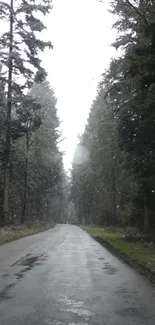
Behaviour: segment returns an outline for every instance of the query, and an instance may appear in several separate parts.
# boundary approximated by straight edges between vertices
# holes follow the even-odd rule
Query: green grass
[[[123,229],[119,228],[100,228],[88,226],[85,226],[81,228],[90,234],[90,235],[103,239],[114,247],[118,249],[129,257],[138,261],[142,266],[146,266],[151,269],[155,270],[155,249],[151,243],[150,244],[140,240],[136,241],[130,239],[130,241],[125,238],[125,232]]]

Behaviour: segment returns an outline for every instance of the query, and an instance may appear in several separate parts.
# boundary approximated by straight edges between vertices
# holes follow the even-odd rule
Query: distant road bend
[[[111,254],[107,250],[94,240],[85,232],[76,226],[64,225],[58,225],[51,230],[4,245],[0,247],[0,324],[7,325],[155,325],[155,289],[141,276]]]

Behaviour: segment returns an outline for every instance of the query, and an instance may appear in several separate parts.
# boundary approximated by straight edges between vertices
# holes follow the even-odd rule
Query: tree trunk
[[[113,165],[112,174],[112,205],[113,215],[113,219],[112,221],[113,225],[116,225],[116,185],[115,172],[115,168]]]
[[[3,196],[4,194],[3,189],[3,185],[0,181],[0,227],[3,226],[3,203],[4,199]]]
[[[147,203],[147,199],[145,195],[144,197],[144,231],[148,231],[149,229],[149,211]]]
[[[28,159],[29,143],[29,136],[27,131],[26,138],[26,154],[25,165],[24,180],[24,191],[23,204],[22,215],[21,219],[21,223],[24,223],[25,221],[26,216],[27,200],[27,184],[28,168]]]
[[[13,63],[12,59],[13,45],[13,0],[10,0],[10,28],[9,32],[10,36],[9,41],[10,41],[9,48],[9,62],[8,69],[9,67],[8,74],[8,82],[7,103],[7,113],[5,131],[5,139],[4,160],[4,209],[3,220],[3,224],[5,224],[5,221],[8,216],[9,212],[9,177],[10,157],[11,136],[11,131],[10,126],[11,118],[12,98],[12,81]]]
[[[112,135],[112,174],[111,172],[112,176],[112,224],[115,225],[116,225],[116,174],[115,157],[115,153],[114,142],[113,133]]]

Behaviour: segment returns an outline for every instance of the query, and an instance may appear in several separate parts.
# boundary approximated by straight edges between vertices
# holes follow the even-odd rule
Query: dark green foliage
[[[101,87],[104,91],[100,90],[90,112],[90,115],[81,142],[88,150],[88,158],[86,163],[83,163],[77,168],[74,163],[72,172],[73,192],[74,201],[77,202],[78,209],[82,206],[85,222],[87,221],[85,214],[94,212],[95,218],[90,220],[94,222],[99,222],[113,224],[125,222],[126,224],[137,225],[146,229],[155,226],[155,216],[154,209],[155,199],[154,195],[155,191],[155,86],[155,2],[147,0],[119,0],[115,1],[111,1],[111,12],[118,17],[114,27],[118,32],[114,47],[120,51],[118,57],[112,60],[109,68],[103,76]],[[90,199],[88,206],[85,198],[89,187]]]
[[[1,135],[2,176],[3,179],[1,188],[3,213],[1,213],[1,223],[5,223],[5,218],[10,218],[9,203],[9,181],[10,171],[13,165],[11,160],[12,158],[12,145],[21,137],[27,138],[27,152],[29,145],[29,135],[39,128],[42,123],[42,117],[39,111],[41,107],[40,103],[37,103],[28,93],[29,90],[35,82],[43,82],[45,79],[47,74],[41,65],[41,61],[38,54],[47,47],[52,48],[51,42],[42,40],[40,33],[46,28],[40,18],[40,14],[45,15],[50,12],[52,0],[46,0],[39,1],[31,0],[11,0],[8,2],[0,2],[0,18],[4,20],[6,30],[0,35],[0,58],[2,66],[0,77],[1,86],[3,93],[4,103],[1,109],[1,115],[4,115],[4,120],[2,119],[3,128]],[[27,177],[27,171],[24,175],[25,185]],[[26,157],[25,163],[27,167],[28,161]]]
[[[154,44],[155,34],[154,23],[155,3],[152,1],[134,1],[126,1],[123,5],[123,1],[117,1],[113,6],[113,12],[120,15],[116,26],[119,32],[123,29],[123,35],[119,33],[115,46],[123,49],[123,54],[120,59],[112,63],[109,71],[105,79],[107,86],[107,91],[110,97],[112,104],[116,98],[115,108],[118,116],[118,129],[122,147],[126,153],[127,161],[127,167],[131,169],[133,174],[134,179],[138,183],[141,206],[141,211],[144,206],[144,227],[149,228],[149,223],[154,224],[153,217],[151,213],[154,200],[154,196],[155,178],[155,143],[154,139],[155,125],[155,99],[154,95],[155,85],[155,42]]]
[[[40,3],[33,0],[21,0],[17,2],[14,0],[12,4],[12,10],[11,7],[11,0],[10,5],[6,2],[0,3],[0,18],[8,22],[8,30],[1,35],[0,40],[0,48],[1,62],[3,66],[4,73],[2,78],[4,82],[8,83],[8,71],[9,63],[8,50],[10,46],[9,37],[10,39],[9,23],[11,10],[13,18],[12,35],[12,51],[11,58],[13,65],[13,80],[12,89],[14,101],[15,102],[21,101],[21,97],[23,93],[24,88],[30,88],[33,84],[34,80],[41,82],[46,77],[46,73],[41,65],[41,61],[39,57],[39,52],[44,50],[47,47],[52,48],[52,44],[48,41],[44,41],[37,35],[40,33],[46,28],[43,23],[38,17],[39,13],[45,15],[50,12],[52,0],[44,0],[40,1]]]
[[[72,196],[75,206],[78,218],[80,223],[92,223],[112,225],[127,223],[130,218],[131,213],[132,191],[130,179],[124,168],[124,156],[121,152],[118,144],[117,121],[110,104],[105,99],[105,94],[102,88],[99,89],[97,97],[92,106],[90,112],[87,125],[86,125],[84,134],[81,136],[79,145],[77,147],[74,158],[72,170]]]
[[[65,173],[63,167],[62,154],[58,147],[59,140],[61,135],[59,131],[59,119],[57,115],[56,100],[53,91],[50,87],[48,82],[44,82],[43,84],[35,84],[30,91],[27,104],[34,103],[40,107],[37,111],[37,115],[41,123],[35,128],[28,123],[32,120],[26,120],[27,124],[24,127],[23,135],[15,137],[12,143],[10,171],[10,178],[9,201],[10,209],[9,218],[6,222],[13,223],[18,223],[30,220],[43,220],[60,222],[64,212],[65,207],[66,193],[64,193],[64,189]],[[36,110],[32,109],[32,113]],[[32,101],[29,102],[30,97]],[[25,123],[23,119],[23,124]]]

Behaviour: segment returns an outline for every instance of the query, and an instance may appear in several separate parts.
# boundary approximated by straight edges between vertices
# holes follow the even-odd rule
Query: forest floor
[[[155,281],[155,239],[153,235],[141,233],[136,229],[129,228],[125,229],[108,227],[110,228],[100,228],[92,226],[83,226],[82,229],[86,231],[93,237],[112,251],[126,262],[139,271],[145,275],[151,275],[153,281]]]
[[[14,226],[8,226],[1,228],[0,229],[0,245],[4,244],[5,243],[20,239],[21,238],[28,236],[34,235],[35,234],[46,230],[53,227],[54,226],[46,222],[41,222],[37,221],[39,222],[32,222],[26,223],[22,225]]]

